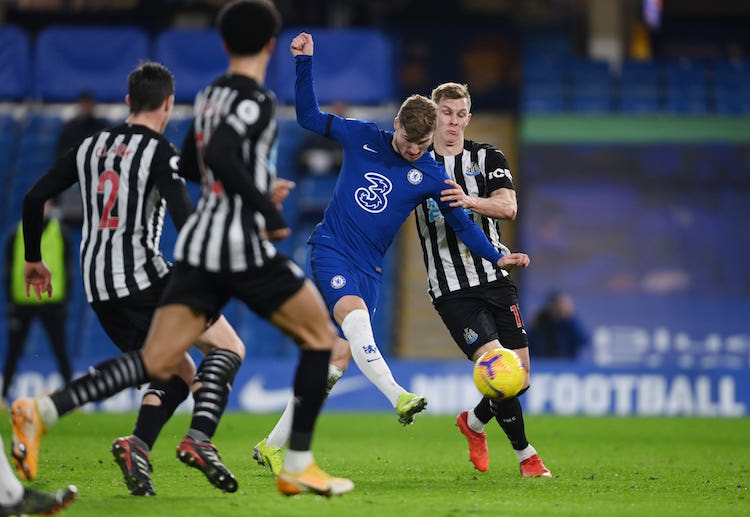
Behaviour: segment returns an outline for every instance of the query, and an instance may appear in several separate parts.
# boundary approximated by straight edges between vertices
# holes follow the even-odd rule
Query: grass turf
[[[467,444],[454,425],[454,417],[418,416],[413,426],[401,428],[394,414],[322,413],[313,446],[319,465],[334,475],[352,478],[357,486],[352,493],[332,499],[308,495],[289,498],[277,493],[272,475],[251,459],[252,446],[272,428],[278,415],[226,414],[214,440],[224,461],[237,477],[241,488],[234,494],[224,494],[210,486],[201,473],[175,460],[175,448],[190,423],[188,415],[177,415],[167,424],[151,455],[156,498],[139,498],[128,495],[119,470],[108,451],[113,438],[131,432],[135,414],[95,414],[75,413],[61,420],[43,441],[38,480],[27,485],[40,490],[53,490],[71,482],[79,487],[79,500],[63,513],[72,516],[158,516],[271,515],[295,516],[376,515],[557,515],[750,515],[750,419],[527,417],[527,434],[554,475],[553,479],[521,479],[515,457],[501,429],[493,421],[487,428],[491,459],[489,472],[476,472],[468,460]],[[0,425],[7,452],[10,446],[10,429],[5,417]]]

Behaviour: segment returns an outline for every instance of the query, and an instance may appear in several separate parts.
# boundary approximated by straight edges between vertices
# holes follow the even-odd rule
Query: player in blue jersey
[[[329,368],[329,390],[341,376],[352,358],[363,373],[388,398],[403,425],[412,423],[415,415],[428,405],[425,397],[409,393],[395,381],[374,340],[371,322],[381,283],[383,258],[396,233],[415,207],[428,198],[434,199],[445,218],[462,241],[475,253],[489,260],[499,268],[524,267],[530,262],[528,256],[522,253],[503,255],[491,245],[481,230],[461,208],[451,208],[447,202],[440,201],[448,177],[444,168],[425,152],[429,146],[437,123],[437,108],[431,100],[419,95],[413,95],[404,101],[394,121],[394,131],[381,131],[374,123],[341,117],[320,111],[313,86],[312,71],[313,37],[302,32],[291,42],[291,51],[296,61],[295,105],[298,123],[305,128],[338,141],[344,149],[344,159],[331,202],[324,213],[323,220],[314,230],[309,240],[309,260],[312,276],[344,338],[335,345]],[[276,427],[268,437],[256,445],[252,456],[275,473],[280,469],[282,449],[288,436],[288,422],[291,418],[292,405],[291,401]]]

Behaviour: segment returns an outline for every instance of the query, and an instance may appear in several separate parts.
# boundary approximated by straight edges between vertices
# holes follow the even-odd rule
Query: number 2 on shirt
[[[105,191],[105,183],[109,182],[111,186],[110,192],[104,204],[100,221],[98,227],[99,230],[117,228],[119,221],[119,217],[111,215],[113,209],[116,205],[117,201],[117,195],[119,187],[119,175],[115,172],[111,170],[107,170],[100,175],[98,180],[97,193],[103,195]]]

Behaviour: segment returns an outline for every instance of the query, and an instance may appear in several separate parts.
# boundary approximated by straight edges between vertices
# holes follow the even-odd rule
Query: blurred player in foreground
[[[266,70],[282,20],[274,5],[268,0],[237,0],[223,6],[216,24],[230,58],[229,70],[197,94],[194,110],[194,121],[184,143],[180,171],[187,178],[203,177],[202,197],[180,232],[175,250],[176,262],[142,349],[105,362],[50,397],[17,401],[14,405],[14,436],[18,445],[35,453],[45,428],[57,418],[60,398],[71,400],[77,405],[109,397],[125,388],[153,379],[166,380],[175,372],[185,352],[205,330],[207,324],[230,298],[236,297],[288,335],[292,336],[302,349],[294,383],[296,405],[288,455],[284,458],[284,473],[277,481],[278,490],[287,495],[309,492],[325,495],[338,495],[354,489],[351,480],[331,477],[317,467],[310,449],[314,425],[325,396],[326,374],[335,333],[319,293],[296,265],[277,251],[268,239],[284,239],[290,231],[270,194],[275,178],[274,154],[276,133],[274,95],[263,88]],[[210,389],[227,390],[240,362],[227,354],[215,361],[210,372]],[[38,295],[50,289],[48,278],[30,273],[26,279]],[[204,406],[200,413],[216,418],[224,408],[218,404]]]
[[[530,358],[527,337],[519,307],[516,287],[505,269],[499,269],[464,245],[438,210],[436,201],[431,199],[424,202],[415,210],[416,222],[428,275],[429,292],[434,305],[457,344],[471,361],[476,361],[484,352],[501,346],[512,349],[520,356],[528,373],[522,393],[529,387]],[[470,212],[478,228],[482,229],[495,248],[508,253],[507,247],[502,244],[499,220],[514,220],[517,212],[517,200],[508,163],[503,153],[495,147],[465,139],[464,131],[471,118],[471,98],[466,84],[444,83],[433,89],[432,98],[438,107],[437,124],[431,154],[451,178],[450,187],[441,193],[439,201]],[[517,396],[507,400],[493,401],[485,397],[474,409],[458,414],[457,425],[468,441],[471,461],[478,470],[483,472],[489,469],[489,457],[484,426],[494,417],[506,434],[519,460],[523,477],[551,477],[550,473],[526,438],[521,404]]]
[[[404,101],[394,121],[394,131],[381,131],[374,123],[341,117],[320,111],[313,85],[312,71],[313,37],[302,32],[291,42],[291,51],[296,61],[297,78],[295,92],[295,104],[298,123],[305,128],[339,141],[344,148],[344,160],[331,201],[320,224],[314,230],[308,242],[309,259],[312,275],[345,339],[337,340],[329,370],[328,391],[341,376],[352,358],[363,373],[389,400],[396,409],[400,422],[405,425],[413,421],[414,415],[426,407],[427,398],[407,392],[394,379],[374,340],[371,321],[380,290],[383,258],[395,235],[412,210],[429,197],[438,198],[448,178],[444,169],[425,152],[430,144],[436,123],[436,110],[434,102],[415,94]],[[528,257],[524,254],[501,255],[460,208],[452,208],[442,201],[437,205],[459,237],[475,252],[500,268],[527,265]],[[289,436],[288,423],[293,409],[291,401],[274,430],[255,446],[253,456],[259,463],[268,466],[275,474],[279,471],[283,446]]]
[[[48,296],[52,291],[51,275],[40,254],[42,208],[46,201],[78,182],[84,209],[81,267],[85,293],[102,326],[118,348],[124,352],[136,351],[142,346],[170,274],[170,265],[161,253],[159,244],[165,201],[177,228],[182,227],[193,209],[182,179],[177,175],[179,159],[177,151],[162,134],[171,113],[174,99],[174,78],[161,64],[148,62],[135,69],[128,77],[128,102],[130,115],[124,124],[98,132],[67,151],[29,191],[24,199],[25,257],[26,295],[31,282],[46,281]],[[112,453],[122,472],[130,493],[134,495],[154,495],[149,454],[163,426],[193,387],[195,404],[191,428],[178,447],[178,458],[187,464],[200,469],[216,487],[229,491],[237,490],[236,480],[220,460],[211,441],[226,403],[231,383],[245,353],[244,345],[225,319],[221,316],[194,344],[206,355],[197,372],[191,357],[184,351],[176,361],[176,375],[151,383],[144,396],[133,434],[116,439],[112,445]],[[42,432],[51,426],[58,417],[81,405],[100,390],[76,381],[39,403]],[[23,478],[34,479],[37,471],[37,444],[14,440],[13,457]],[[33,436],[37,412],[33,402],[18,401],[13,407],[12,419],[20,437],[28,423]],[[34,288],[38,297],[45,290]],[[105,375],[99,382],[109,382]]]

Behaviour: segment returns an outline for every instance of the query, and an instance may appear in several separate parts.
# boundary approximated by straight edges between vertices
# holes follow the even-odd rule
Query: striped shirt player
[[[424,201],[415,211],[417,228],[428,274],[428,291],[433,301],[448,293],[493,282],[508,275],[507,270],[496,268],[494,264],[469,250],[445,221],[434,198]],[[514,189],[508,162],[501,151],[489,145],[465,140],[462,153],[455,156],[441,156],[430,148],[430,154],[437,162],[443,164],[450,178],[457,182],[469,196],[487,197],[494,191],[501,188]],[[505,255],[511,253],[501,241],[501,231],[499,221],[473,212],[467,211],[495,248]]]
[[[80,248],[80,266],[87,300],[92,303],[124,298],[147,289],[168,273],[170,265],[158,248],[165,215],[165,201],[177,228],[182,225],[192,209],[182,178],[178,174],[179,153],[163,135],[141,125],[123,124],[94,134],[59,158],[47,173],[30,190],[24,203],[24,216],[26,260],[30,262],[42,260],[38,245],[43,225],[38,207],[43,201],[63,191],[74,184],[79,183],[83,206],[82,242]]]
[[[191,266],[203,268],[210,272],[240,272],[252,268],[259,268],[276,255],[276,249],[262,234],[261,229],[269,230],[287,227],[283,218],[269,198],[276,176],[275,164],[277,129],[275,118],[275,99],[273,93],[262,88],[251,78],[239,75],[223,75],[197,95],[194,110],[194,122],[186,138],[184,163],[198,163],[198,171],[203,181],[202,195],[196,210],[190,217],[178,238],[175,250],[175,258]],[[224,174],[220,179],[203,158],[203,152],[214,139],[219,139],[226,152],[222,169],[234,171],[238,174]],[[181,171],[187,177],[193,179],[193,173]]]

